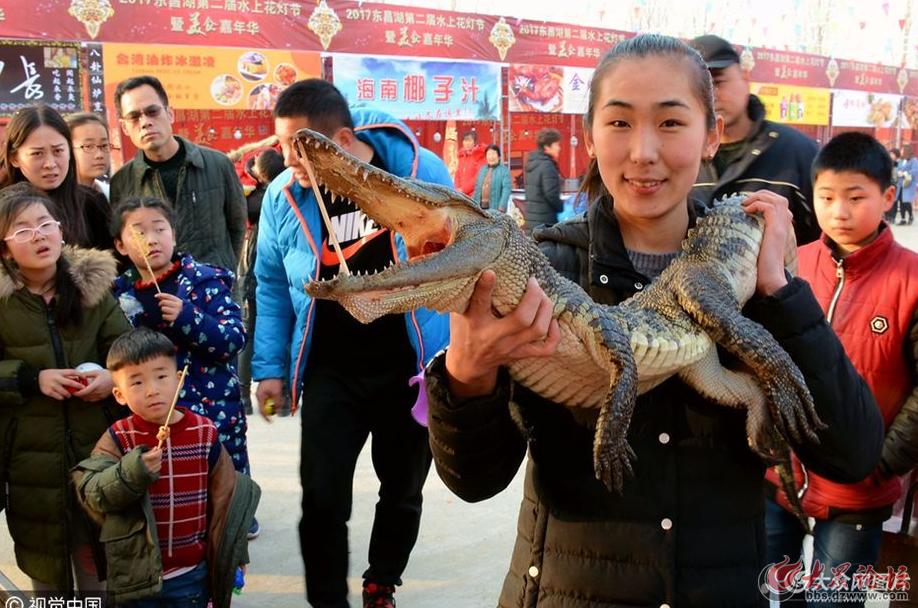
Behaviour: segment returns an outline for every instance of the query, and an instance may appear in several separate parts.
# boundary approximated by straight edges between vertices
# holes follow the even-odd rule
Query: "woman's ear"
[[[583,137],[588,157],[591,159],[595,158],[595,151],[594,144],[592,138],[591,132],[584,128]]]
[[[723,117],[717,114],[714,127],[708,130],[704,147],[702,153],[703,159],[709,161],[713,159],[719,147],[724,127]]]

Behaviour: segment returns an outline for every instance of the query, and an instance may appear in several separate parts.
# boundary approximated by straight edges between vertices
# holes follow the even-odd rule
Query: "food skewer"
[[[150,273],[153,283],[157,293],[162,293],[159,287],[155,276],[153,273],[149,258],[150,252],[149,246],[142,233],[136,229],[134,225],[128,225],[136,246],[143,258],[149,273]]]
[[[156,448],[161,448],[163,441],[170,435],[169,423],[185,378],[188,370],[188,364],[183,369],[174,395],[164,423],[160,428],[157,434],[158,443]]]

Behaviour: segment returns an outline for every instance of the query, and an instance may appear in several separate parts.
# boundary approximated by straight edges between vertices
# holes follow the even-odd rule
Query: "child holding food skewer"
[[[130,408],[132,415],[113,424],[98,441],[90,457],[78,464],[74,477],[82,505],[102,526],[101,539],[106,553],[109,598],[123,608],[207,606],[210,600],[215,608],[229,607],[236,570],[247,562],[247,532],[261,492],[251,478],[234,471],[230,457],[219,441],[213,422],[182,407],[175,407],[185,375],[176,368],[173,343],[161,333],[143,327],[125,333],[112,344],[106,363],[115,384],[112,392],[118,402]]]
[[[175,358],[178,366],[189,366],[188,376],[177,402],[216,423],[220,441],[226,448],[237,471],[249,474],[246,440],[246,422],[236,369],[236,357],[245,345],[246,337],[239,307],[230,296],[235,276],[225,268],[196,262],[190,254],[175,252],[174,214],[171,206],[162,199],[131,197],[118,202],[113,213],[112,232],[117,250],[131,260],[133,267],[116,279],[114,291],[124,313],[134,327],[145,326],[164,333],[176,346]]]

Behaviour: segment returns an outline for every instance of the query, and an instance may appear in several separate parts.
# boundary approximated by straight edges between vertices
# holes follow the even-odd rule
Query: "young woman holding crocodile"
[[[686,606],[735,608],[768,605],[759,587],[765,552],[763,483],[764,465],[747,447],[744,412],[710,403],[675,377],[639,397],[627,438],[636,455],[621,494],[610,492],[594,477],[592,451],[596,410],[574,411],[542,399],[511,381],[503,365],[517,358],[551,355],[560,341],[559,326],[551,318],[552,304],[533,279],[515,312],[499,319],[490,312],[494,275],[489,271],[481,276],[466,313],[451,315],[451,346],[427,368],[431,444],[439,476],[459,496],[470,501],[483,500],[505,489],[529,451],[517,541],[498,606],[509,607]],[[535,234],[540,246],[561,273],[580,284],[597,303],[616,304],[643,288],[673,260],[687,231],[707,207],[688,197],[703,158],[715,153],[723,123],[714,111],[712,83],[706,65],[698,54],[677,39],[648,34],[619,44],[602,59],[594,75],[584,125],[586,145],[592,159],[584,185],[594,203],[584,215]],[[747,198],[746,209],[763,214],[767,223],[757,264],[757,294],[743,312],[769,329],[801,369],[826,429],[817,432],[820,440],[791,446],[811,470],[840,481],[858,481],[874,470],[880,455],[884,429],[871,394],[848,360],[806,283],[785,276],[783,258],[791,217],[786,199],[762,190]]]

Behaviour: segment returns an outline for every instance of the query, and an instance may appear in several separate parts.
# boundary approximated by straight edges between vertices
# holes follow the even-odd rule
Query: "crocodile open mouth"
[[[467,294],[480,274],[502,251],[505,244],[499,236],[503,231],[495,219],[464,195],[442,185],[400,178],[366,163],[348,154],[335,143],[318,133],[305,129],[297,133],[294,145],[303,163],[309,162],[323,198],[347,197],[380,225],[400,235],[404,244],[404,261],[393,264],[377,273],[356,275],[340,274],[332,280],[313,282],[305,287],[312,297],[337,300],[357,318],[365,322],[391,312],[406,312],[418,307],[419,296],[438,303],[437,310],[449,310],[454,304],[454,294]]]

